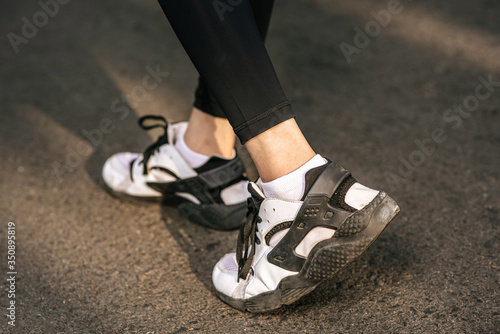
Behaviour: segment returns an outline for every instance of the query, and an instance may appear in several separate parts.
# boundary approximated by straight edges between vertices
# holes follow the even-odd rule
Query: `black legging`
[[[278,79],[263,43],[267,30],[274,0],[158,0],[161,6],[183,46],[200,74],[199,85],[196,92],[195,107],[214,116],[226,116],[242,144],[259,134],[276,125],[295,116]]]
[[[204,81],[200,76],[198,86],[195,92],[195,97],[194,106],[199,109],[211,115],[218,117],[226,118],[226,115]],[[263,41],[265,41],[272,13],[274,2],[274,0],[250,0],[250,2],[259,33]],[[220,12],[224,18],[224,13]]]

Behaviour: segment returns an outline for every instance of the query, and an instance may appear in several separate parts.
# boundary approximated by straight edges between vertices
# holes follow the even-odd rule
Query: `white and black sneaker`
[[[213,156],[203,165],[198,168],[192,168],[185,160],[175,147],[176,139],[186,131],[188,122],[182,122],[170,124],[161,116],[144,116],[139,119],[139,125],[146,130],[161,127],[166,131],[156,142],[148,147],[142,154],[125,152],[116,154],[107,159],[102,169],[102,177],[107,189],[114,195],[121,198],[143,201],[154,201],[177,205],[183,216],[193,222],[208,227],[221,230],[229,230],[238,228],[244,223],[248,197],[247,180],[243,164],[236,155],[231,159],[227,159],[217,156]],[[147,125],[144,123],[156,120],[157,124]]]
[[[249,183],[249,190],[252,196],[249,200],[248,220],[241,228],[237,243],[236,253],[228,254],[217,263],[213,271],[213,282],[218,296],[225,302],[241,311],[261,312],[274,310],[283,305],[292,303],[313,290],[321,283],[331,278],[363,253],[374,241],[399,212],[399,207],[386,193],[373,190],[357,183],[347,170],[335,163],[329,162],[324,165],[310,170],[305,176],[306,184],[304,196],[300,201],[283,200],[275,198],[267,198],[256,183]]]

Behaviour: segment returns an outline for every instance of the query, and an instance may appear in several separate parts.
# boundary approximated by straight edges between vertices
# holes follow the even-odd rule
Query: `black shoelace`
[[[247,199],[248,209],[246,223],[241,227],[237,241],[236,254],[236,259],[238,263],[238,279],[246,279],[250,271],[255,251],[255,247],[261,242],[256,235],[257,226],[262,220],[259,215],[260,206],[263,200],[259,195],[255,194],[254,190],[249,186],[251,197]]]
[[[143,163],[143,173],[145,176],[148,172],[147,164],[150,158],[154,153],[159,151],[159,147],[167,143],[168,143],[168,133],[167,131],[168,127],[168,123],[164,117],[160,116],[151,115],[147,115],[139,118],[138,123],[140,127],[144,130],[150,130],[156,128],[164,128],[164,134],[158,138],[156,142],[147,147],[143,153],[143,160],[139,164]],[[155,124],[149,125],[145,125],[145,121],[146,122],[151,120],[160,121],[160,122]],[[131,168],[132,170],[132,165],[135,161],[134,159],[131,163]]]

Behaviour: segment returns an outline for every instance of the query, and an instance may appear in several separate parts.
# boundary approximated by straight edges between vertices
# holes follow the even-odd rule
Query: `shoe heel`
[[[305,271],[305,276],[307,279],[318,283],[334,277],[338,272],[347,266],[363,253],[378,237],[398,213],[400,209],[394,200],[386,195],[382,202],[375,209],[371,215],[369,223],[365,229],[359,233],[346,237],[331,238],[322,242],[316,246],[316,250],[313,249],[310,264]]]

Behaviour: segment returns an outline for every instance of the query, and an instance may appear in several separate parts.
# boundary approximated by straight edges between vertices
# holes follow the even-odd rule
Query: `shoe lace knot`
[[[143,159],[138,163],[143,165],[143,173],[145,176],[148,172],[147,164],[152,155],[159,151],[160,146],[168,143],[168,133],[167,131],[168,127],[168,123],[166,119],[161,116],[151,115],[147,115],[139,118],[138,123],[142,129],[147,131],[156,128],[163,128],[165,133],[158,138],[156,142],[147,147],[143,153]],[[152,120],[155,121],[160,121],[147,126],[145,123]]]
[[[240,228],[236,250],[236,259],[238,263],[238,279],[246,279],[250,271],[255,252],[256,244],[260,244],[260,241],[256,235],[257,231],[257,226],[262,220],[259,215],[260,208],[263,198],[258,194],[249,185],[249,191],[251,195],[247,200],[248,210],[246,215],[247,219],[245,224]]]

